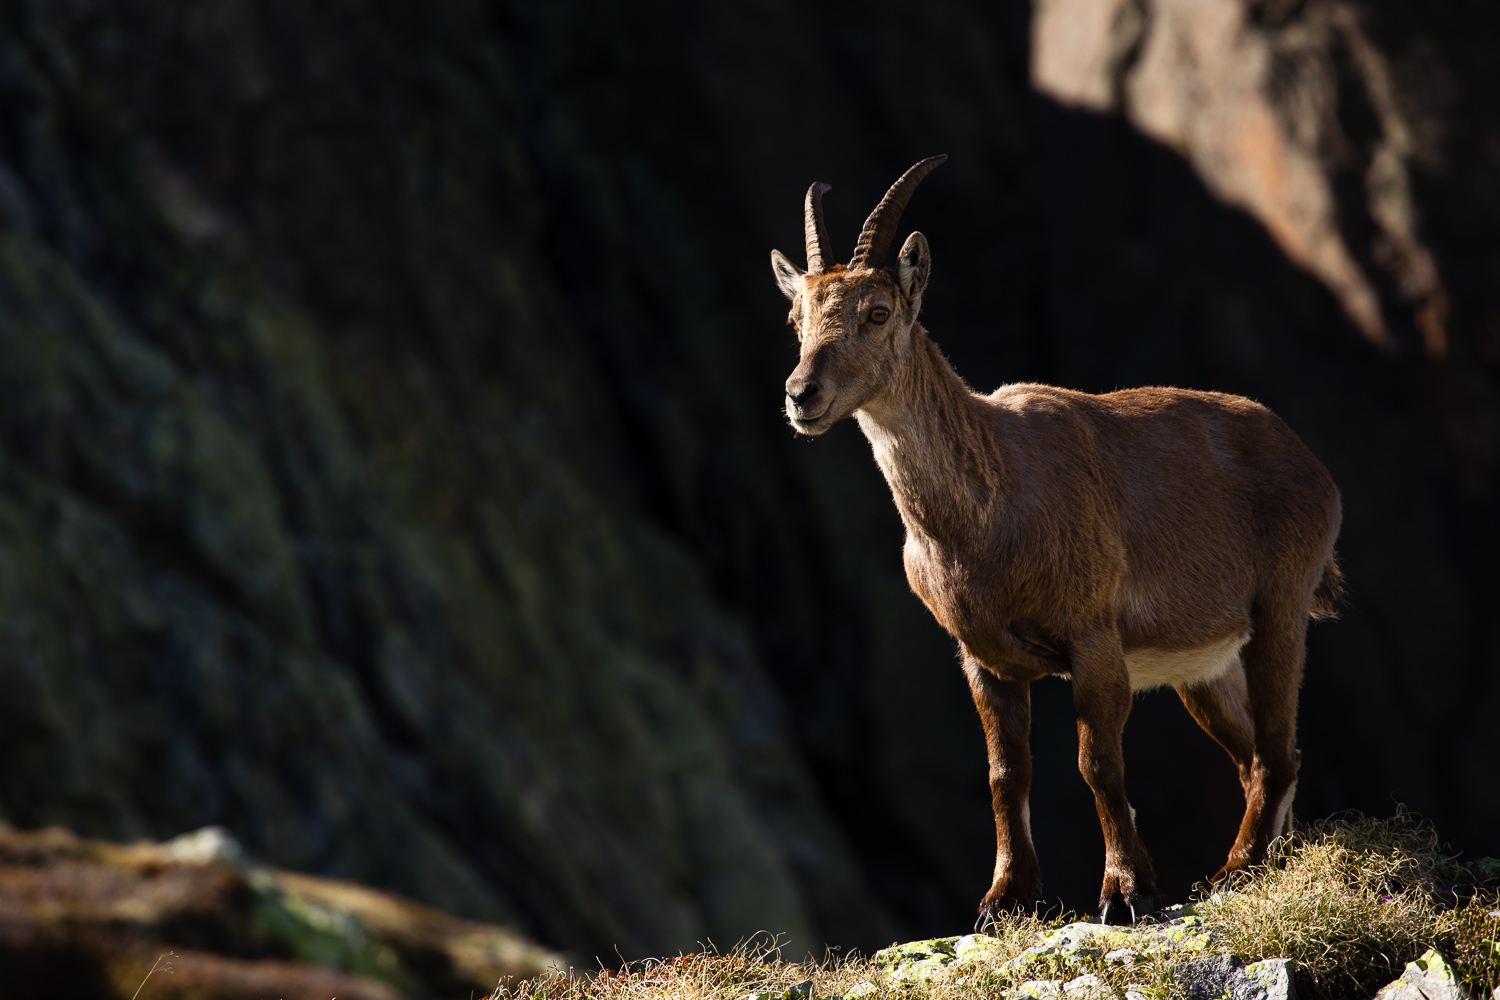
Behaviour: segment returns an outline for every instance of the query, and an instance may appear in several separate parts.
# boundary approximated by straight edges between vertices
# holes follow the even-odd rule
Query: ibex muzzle
[[[1290,429],[1262,405],[1235,396],[1168,388],[1133,389],[1098,396],[1042,385],[1007,385],[984,397],[968,391],[917,320],[931,264],[927,241],[914,232],[887,268],[900,214],[918,183],[945,158],[933,156],[908,170],[869,216],[849,265],[830,264],[820,198],[829,187],[814,183],[805,202],[807,272],[773,250],[771,263],[801,343],[800,361],[786,384],[788,418],[799,433],[815,435],[852,413],[868,438],[907,529],[903,560],[910,586],[958,643],[961,659],[986,734],[997,842],[993,884],[981,902],[979,923],[1036,899],[1042,882],[1030,831],[1029,682],[1052,675],[1071,679],[1078,722],[1080,771],[1094,793],[1107,848],[1099,912],[1105,921],[1134,920],[1155,907],[1154,872],[1125,794],[1121,737],[1134,690],[1171,685],[1195,719],[1236,761],[1247,805],[1242,824],[1220,876],[1264,861],[1272,840],[1287,830],[1297,768],[1295,719],[1309,617],[1331,616],[1341,583],[1332,553],[1341,518],[1340,496],[1329,474]]]

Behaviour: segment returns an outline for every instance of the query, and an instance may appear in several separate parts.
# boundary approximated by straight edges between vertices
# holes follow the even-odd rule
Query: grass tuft
[[[1442,846],[1432,826],[1400,808],[1394,817],[1383,821],[1349,813],[1313,823],[1281,841],[1267,866],[1234,875],[1199,906],[1202,917],[1226,948],[1248,961],[1279,956],[1297,960],[1299,984],[1327,997],[1367,997],[1400,974],[1407,963],[1435,945],[1452,957],[1457,974],[1472,988],[1492,989],[1500,983],[1500,965],[1494,953],[1495,921],[1487,915],[1500,904],[1495,892]]]
[[[843,958],[832,955],[822,961],[787,962],[782,959],[778,939],[763,934],[722,954],[710,942],[702,953],[630,962],[618,970],[603,969],[590,974],[571,969],[513,983],[501,983],[490,1000],[711,1000],[736,1000],[761,992],[779,998],[794,993],[794,987],[813,979],[818,997],[841,993],[859,982],[851,973],[867,964],[857,957]]]

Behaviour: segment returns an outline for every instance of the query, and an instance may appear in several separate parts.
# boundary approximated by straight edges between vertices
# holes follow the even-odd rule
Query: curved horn
[[[815,181],[808,190],[805,203],[805,227],[806,255],[809,274],[822,274],[825,269],[825,256],[828,252],[829,238],[823,215],[821,196],[832,188],[829,184]]]
[[[924,159],[907,170],[892,186],[865,222],[850,264],[851,268],[882,267],[893,243],[900,217],[917,185],[934,169],[948,158],[943,154]]]

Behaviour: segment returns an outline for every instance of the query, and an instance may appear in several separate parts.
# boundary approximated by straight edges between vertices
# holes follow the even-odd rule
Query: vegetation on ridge
[[[1205,894],[1192,906],[1215,950],[1252,962],[1272,958],[1293,958],[1303,996],[1338,998],[1370,997],[1430,947],[1445,953],[1463,984],[1477,997],[1500,987],[1500,866],[1491,859],[1465,864],[1444,849],[1431,825],[1402,810],[1384,821],[1349,813],[1310,824],[1282,842],[1271,862]],[[1067,914],[1049,921],[1031,915],[1011,916],[994,927],[985,948],[962,952],[942,976],[912,977],[887,958],[832,954],[819,961],[785,961],[773,940],[758,938],[722,954],[710,945],[703,953],[632,963],[619,971],[557,975],[503,985],[494,1000],[741,1000],[759,994],[761,1000],[900,997],[904,1000],[1001,1000],[1029,981],[1096,975],[1101,994],[1168,998],[1179,994],[1172,967],[1193,956],[1182,951],[1145,949],[1132,955],[1081,948],[1070,961],[1034,946],[1043,935],[1080,918]],[[940,939],[929,944],[951,950],[958,939]]]
[[[1445,850],[1432,826],[1399,809],[1395,817],[1381,821],[1349,813],[1311,824],[1283,842],[1270,866],[1234,877],[1200,907],[1205,920],[1229,950],[1249,960],[1271,957],[1294,957],[1304,978],[1332,996],[1370,995],[1428,947],[1436,946],[1453,959],[1459,975],[1469,986],[1486,994],[1500,985],[1500,955],[1495,951],[1500,932],[1500,896],[1494,867],[1463,864]]]

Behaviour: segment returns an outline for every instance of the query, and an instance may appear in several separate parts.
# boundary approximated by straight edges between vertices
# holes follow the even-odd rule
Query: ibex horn
[[[805,228],[806,254],[809,274],[822,274],[825,269],[825,256],[828,252],[829,238],[823,215],[821,200],[822,194],[832,189],[830,185],[820,182],[814,182],[807,191],[805,206]]]
[[[850,268],[882,267],[894,241],[900,218],[915,188],[930,172],[947,159],[947,155],[937,155],[920,161],[905,172],[889,190],[867,219],[857,243]]]

